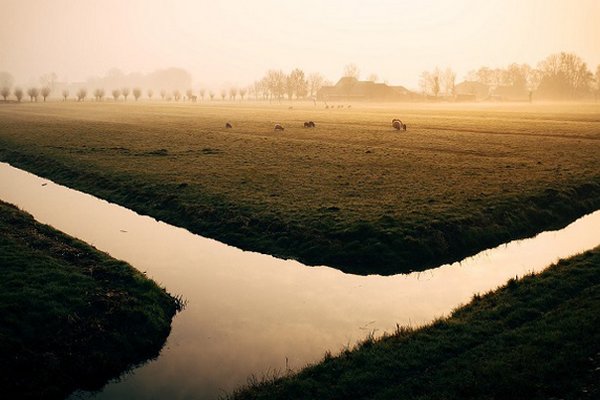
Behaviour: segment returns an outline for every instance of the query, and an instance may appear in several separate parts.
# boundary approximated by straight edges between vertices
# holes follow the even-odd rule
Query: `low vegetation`
[[[35,399],[62,399],[74,389],[95,389],[132,366],[157,355],[170,331],[171,320],[179,306],[178,302],[137,270],[47,226],[35,222],[32,217],[5,203],[0,203],[0,334],[0,386],[4,398]]]
[[[0,159],[63,184],[93,194],[192,231],[246,249],[299,260],[310,265],[325,264],[356,274],[390,274],[425,268],[460,259],[488,247],[545,230],[562,227],[577,218],[600,207],[600,104],[415,105],[371,104],[324,108],[304,104],[263,106],[130,104],[52,103],[7,104],[0,107]],[[394,130],[391,119],[400,118],[407,126],[407,132]],[[304,129],[303,121],[315,121],[316,129]],[[272,130],[275,122],[285,126],[283,133]],[[234,128],[224,128],[229,120]]]
[[[558,263],[539,275],[531,275],[519,280],[511,280],[502,288],[482,296],[478,295],[467,305],[456,310],[451,316],[419,329],[399,328],[396,333],[378,340],[366,340],[354,349],[345,351],[334,357],[328,355],[319,363],[294,374],[258,382],[229,396],[232,400],[259,399],[527,399],[600,399],[600,247],[592,251]]]

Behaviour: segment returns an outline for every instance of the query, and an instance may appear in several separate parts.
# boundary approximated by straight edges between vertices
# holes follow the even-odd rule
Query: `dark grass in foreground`
[[[507,285],[483,296],[475,296],[471,303],[454,311],[451,316],[419,329],[400,329],[394,334],[379,340],[368,340],[358,346],[335,357],[327,356],[319,363],[289,376],[260,383],[255,382],[249,387],[235,393],[230,399],[532,399],[600,399],[600,247],[592,251],[560,262],[540,274],[509,281]]]
[[[284,105],[277,107],[135,104],[103,103],[4,104],[0,109],[0,160],[164,221],[241,248],[294,259],[310,265],[328,265],[348,272],[389,274],[423,269],[456,260],[511,240],[562,227],[585,214],[600,208],[600,105],[525,105],[496,107],[470,106],[459,107],[398,104],[373,107],[356,104],[351,110],[333,111],[299,106],[290,111]],[[393,116],[410,122],[408,132],[399,133],[389,125]],[[285,124],[285,132],[273,132],[273,120]],[[301,128],[306,119],[318,122],[315,129]],[[231,130],[223,126],[227,120],[235,122]]]
[[[130,367],[157,355],[170,331],[171,320],[179,306],[178,302],[145,276],[126,263],[119,261],[49,227],[35,222],[31,216],[5,203],[0,202],[0,393],[3,398],[28,398],[45,399],[62,398],[75,389],[97,389],[110,378],[115,377]]]

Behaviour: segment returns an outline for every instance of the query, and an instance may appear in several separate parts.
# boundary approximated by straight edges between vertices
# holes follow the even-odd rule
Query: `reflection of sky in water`
[[[560,231],[540,234],[534,239],[513,242],[481,253],[462,262],[419,273],[384,277],[348,275],[327,267],[306,267],[297,262],[244,251],[204,238],[84,194],[51,183],[41,186],[48,181],[0,163],[0,199],[17,205],[33,215],[40,221],[51,225],[139,268],[174,294],[182,294],[189,302],[188,307],[174,319],[172,332],[159,358],[137,369],[118,383],[110,383],[98,398],[159,398],[182,399],[213,398],[245,382],[250,374],[261,375],[269,370],[285,368],[286,356],[292,369],[320,359],[326,350],[338,351],[373,332],[377,334],[394,330],[396,323],[418,325],[447,314],[459,304],[467,302],[474,293],[494,289],[510,278],[533,270],[538,271],[556,260],[600,245],[600,210]]]

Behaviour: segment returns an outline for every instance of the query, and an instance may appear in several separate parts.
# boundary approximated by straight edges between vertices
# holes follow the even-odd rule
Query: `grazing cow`
[[[197,102],[197,97],[198,96],[194,95],[192,96],[191,97],[191,101],[193,102]]]
[[[312,121],[307,121],[309,122],[304,122],[304,127],[307,128],[314,128],[316,126],[314,122]]]
[[[284,127],[283,126],[279,124],[275,124],[274,129],[276,131],[284,131]]]
[[[309,122],[304,122],[303,126],[305,127],[303,128],[310,128],[310,126]]]
[[[401,120],[399,119],[393,119],[392,122],[392,127],[398,130],[402,129],[402,130],[406,131],[406,124],[403,124]]]
[[[232,124],[228,122],[225,124],[225,128],[232,128]]]

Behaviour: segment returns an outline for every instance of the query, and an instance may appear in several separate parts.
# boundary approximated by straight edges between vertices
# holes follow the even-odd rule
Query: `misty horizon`
[[[126,74],[150,74],[156,70],[178,67],[190,72],[193,88],[219,89],[224,87],[249,85],[270,69],[290,71],[298,67],[307,73],[318,72],[334,84],[343,74],[344,65],[357,64],[361,79],[376,75],[379,81],[418,90],[420,73],[437,67],[453,69],[461,82],[470,71],[481,67],[504,68],[510,63],[536,65],[548,55],[564,51],[578,54],[593,71],[600,62],[600,42],[590,39],[599,36],[596,21],[600,15],[600,3],[588,0],[575,1],[476,2],[467,0],[448,3],[434,0],[419,3],[382,1],[367,5],[356,2],[331,1],[326,3],[281,4],[269,1],[249,4],[234,2],[216,4],[181,1],[170,4],[159,2],[82,2],[64,1],[42,2],[8,0],[0,5],[1,14],[11,17],[0,28],[0,70],[14,75],[15,83],[25,87],[39,83],[39,76],[54,72],[62,82],[83,82],[103,76],[115,68]]]

